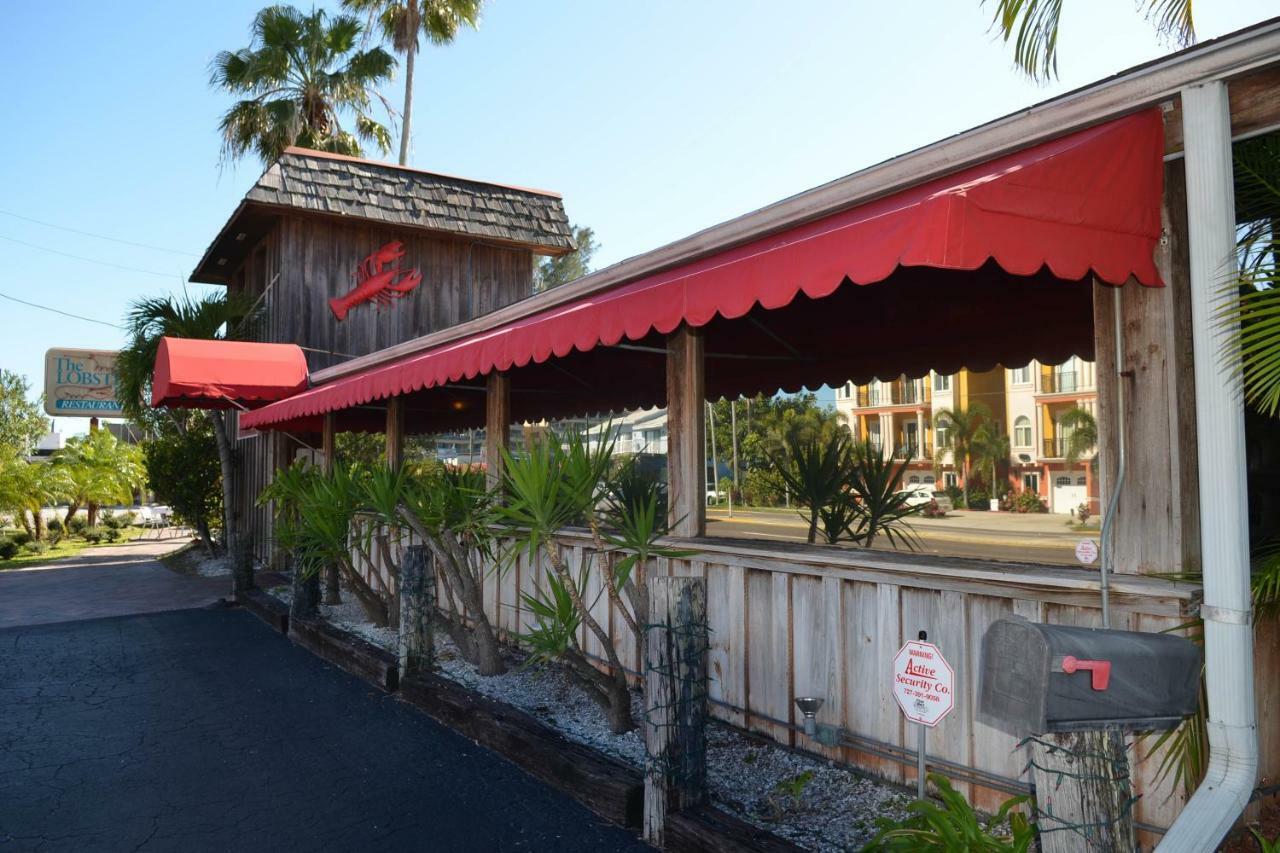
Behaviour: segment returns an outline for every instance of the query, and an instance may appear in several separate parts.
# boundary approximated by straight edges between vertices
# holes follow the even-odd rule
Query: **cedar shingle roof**
[[[405,167],[291,147],[258,180],[197,267],[191,280],[222,282],[221,270],[214,267],[214,256],[229,234],[245,226],[236,222],[245,214],[260,214],[263,209],[291,208],[309,212],[368,220],[528,248],[539,254],[558,255],[574,249],[569,225],[560,196],[550,192],[484,182]]]

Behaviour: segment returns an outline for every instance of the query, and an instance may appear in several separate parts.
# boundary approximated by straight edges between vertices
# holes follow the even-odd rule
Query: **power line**
[[[166,273],[129,266],[87,257],[65,252],[3,235],[0,235],[0,239],[60,256],[128,271],[162,277],[170,280],[182,277],[172,273]]]
[[[47,306],[31,302],[2,293],[0,293],[0,298],[4,299],[30,307],[58,314],[69,318],[81,320],[106,326],[117,329],[124,330],[123,326],[98,319],[76,314]]]
[[[161,247],[122,239],[47,222],[9,211],[0,210],[0,215],[4,215],[54,229],[130,246],[192,257],[201,257],[198,253]]]

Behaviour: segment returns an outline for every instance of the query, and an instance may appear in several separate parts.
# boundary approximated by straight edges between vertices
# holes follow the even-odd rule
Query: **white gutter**
[[[1219,81],[1190,86],[1182,91],[1189,243],[1204,603],[1201,608],[1204,628],[1210,757],[1206,776],[1156,850],[1160,853],[1197,853],[1214,849],[1228,833],[1249,800],[1257,778],[1258,750],[1254,681],[1243,407],[1240,385],[1240,359],[1218,317],[1221,308],[1233,298],[1236,267],[1234,197],[1230,120],[1226,84]]]
[[[739,244],[890,194],[995,158],[1171,99],[1184,87],[1205,81],[1226,79],[1280,61],[1280,19],[1274,19],[1141,66],[953,136],[693,234],[665,246],[628,259],[574,281],[471,320],[316,372],[311,378],[314,387],[364,369],[416,353],[625,284],[629,281],[725,250]]]

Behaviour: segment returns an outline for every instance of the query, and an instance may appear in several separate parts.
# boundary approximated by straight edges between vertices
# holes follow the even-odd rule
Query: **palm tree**
[[[140,452],[137,446],[118,441],[108,430],[97,430],[86,435],[69,439],[66,446],[54,454],[50,463],[63,470],[66,480],[66,497],[69,503],[63,524],[69,524],[81,506],[87,507],[87,522],[89,526],[95,526],[99,505],[106,503],[128,503],[132,498],[134,488],[146,482]]]
[[[993,25],[1000,33],[1005,43],[1014,38],[1014,56],[1016,65],[1032,79],[1043,81],[1057,76],[1057,48],[1063,0],[997,0]],[[1196,37],[1192,9],[1192,0],[1140,0],[1139,5],[1145,5],[1147,17],[1161,34],[1170,38],[1182,48],[1194,43]]]
[[[146,298],[135,301],[125,319],[129,342],[117,359],[118,398],[127,417],[136,418],[145,410],[151,378],[161,337],[216,339],[235,337],[252,313],[251,303],[247,299],[222,293],[197,300],[168,297]],[[212,426],[219,454],[223,495],[224,545],[230,553],[237,554],[239,539],[234,509],[236,505],[233,489],[235,468],[233,420],[225,410],[205,410]]]
[[[271,6],[260,11],[253,22],[251,46],[237,51],[222,51],[212,61],[210,84],[242,98],[225,113],[220,123],[223,162],[236,159],[253,149],[265,165],[274,162],[289,145],[355,156],[362,156],[360,140],[374,143],[384,153],[390,150],[390,131],[369,115],[375,86],[390,79],[396,60],[383,49],[355,50],[362,28],[356,17],[341,15],[331,17],[321,9],[305,14],[289,6]],[[340,119],[344,113],[354,113],[354,133],[344,129]]]
[[[1008,435],[999,431],[994,421],[987,421],[980,426],[974,438],[973,454],[975,464],[985,469],[989,467],[991,474],[989,485],[991,499],[995,500],[999,498],[997,485],[999,467],[1008,462],[1011,454],[1011,443]]]
[[[983,422],[991,419],[991,411],[984,403],[972,403],[966,408],[952,408],[939,410],[934,416],[935,423],[944,420],[949,422],[946,448],[939,447],[934,451],[940,455],[947,450],[951,451],[953,464],[962,471],[962,486],[964,507],[968,509],[969,499],[969,474],[970,464],[975,454],[975,443]]]
[[[1058,421],[1065,437],[1064,460],[1068,469],[1074,467],[1084,456],[1098,446],[1098,429],[1096,419],[1089,411],[1078,407],[1065,412]],[[1092,463],[1096,466],[1096,455]]]
[[[442,46],[452,43],[463,27],[477,28],[484,0],[343,0],[344,7],[369,14],[371,21],[375,19],[385,38],[396,52],[405,55],[405,88],[399,158],[400,165],[407,165],[411,132],[415,60],[421,34],[433,45]]]
[[[1265,415],[1276,416],[1280,411],[1280,268],[1280,137],[1269,135],[1238,143],[1234,147],[1236,199],[1243,223],[1238,240],[1238,256],[1240,261],[1239,298],[1234,305],[1223,312],[1222,319],[1235,332],[1243,367],[1243,386],[1246,399]]]
[[[33,539],[40,540],[45,537],[45,528],[42,509],[62,498],[66,492],[68,484],[64,472],[54,466],[43,463],[30,463],[12,448],[0,448],[0,498],[0,509],[12,511],[16,519]]]

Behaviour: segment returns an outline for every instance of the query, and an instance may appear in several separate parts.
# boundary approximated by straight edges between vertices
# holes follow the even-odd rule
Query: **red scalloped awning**
[[[153,373],[151,405],[181,408],[237,408],[263,404],[293,396],[308,386],[308,370],[304,353],[297,345],[217,340],[206,340],[163,337],[160,341]]]
[[[523,366],[672,331],[683,322],[696,327],[788,306],[802,297],[822,301],[847,282],[867,286],[917,269],[974,272],[976,282],[995,265],[1012,279],[1050,278],[1065,282],[1087,281],[1090,276],[1117,286],[1132,278],[1149,287],[1162,284],[1153,259],[1161,231],[1163,124],[1159,110],[1152,109],[1072,134],[642,279],[335,381],[245,415],[241,423],[248,428],[268,427]],[[1005,312],[1013,319],[1019,293],[1010,289]],[[996,307],[999,294],[984,285],[983,297]],[[918,350],[929,348],[929,341],[912,341]],[[917,351],[912,364],[925,357]]]

